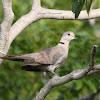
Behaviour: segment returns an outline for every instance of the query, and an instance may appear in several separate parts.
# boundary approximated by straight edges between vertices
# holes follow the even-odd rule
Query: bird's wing
[[[57,47],[50,48],[42,51],[36,54],[32,54],[30,58],[25,60],[24,60],[23,64],[26,65],[30,65],[34,66],[41,65],[52,65],[56,63],[59,58],[63,55],[63,49],[59,47],[55,46]]]
[[[36,54],[31,55],[31,58],[24,60],[23,65],[25,65],[21,67],[22,70],[31,71],[48,71],[46,67],[50,65],[53,65],[57,63],[57,64],[62,62],[63,59],[59,60],[62,56],[63,54],[63,49],[62,48],[54,47],[52,48],[50,48],[38,53],[35,55]]]
[[[17,55],[7,55],[3,57],[0,58],[5,59],[6,59],[14,61],[18,61],[23,62],[23,65],[29,65],[34,66],[47,65],[45,66],[50,65],[52,65],[56,63],[59,58],[63,55],[63,48],[56,46],[55,47],[49,48],[40,52],[36,53],[29,54]]]

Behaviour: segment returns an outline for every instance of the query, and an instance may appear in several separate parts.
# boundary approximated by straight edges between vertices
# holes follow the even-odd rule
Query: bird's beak
[[[76,37],[74,37],[74,39],[79,39]]]

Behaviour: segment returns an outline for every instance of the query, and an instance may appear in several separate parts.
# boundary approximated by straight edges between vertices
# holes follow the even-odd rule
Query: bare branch
[[[37,8],[41,6],[41,1],[39,0],[33,0],[33,3],[32,8],[36,7]]]
[[[98,46],[94,45],[91,51],[90,61],[90,65],[89,63],[90,70],[94,68],[94,62],[95,64],[94,58],[96,53],[96,49],[97,47]]]
[[[10,30],[9,43],[9,47],[11,43],[13,41],[17,35],[19,35],[22,30],[32,23],[40,19],[40,15],[37,13],[40,12],[41,9],[40,0],[33,0],[33,3],[31,11],[27,14],[23,16],[13,24]]]
[[[61,77],[55,76],[46,83],[46,84],[40,91],[36,97],[35,100],[44,100],[44,99],[49,93],[52,89],[53,87],[67,83],[73,80],[78,80],[82,78],[87,75],[89,75],[88,72],[89,74],[92,70],[95,71],[95,69],[93,69],[94,65],[93,67],[94,63],[94,58],[96,51],[97,46],[95,45],[94,45],[91,51],[90,64],[87,68],[83,69],[77,69],[67,75]],[[100,64],[99,67],[100,69]],[[96,69],[96,66],[95,67]]]
[[[55,10],[47,9],[43,8],[40,6],[39,6],[36,8],[35,8],[34,0],[33,4],[34,6],[33,6],[31,11],[27,14],[23,16],[16,22],[15,23],[11,28],[10,33],[10,40],[9,44],[11,44],[11,43],[15,37],[19,34],[20,34],[20,32],[30,24],[40,19],[48,18],[57,19],[70,19],[75,20],[75,19],[74,15],[72,11]],[[97,18],[100,17],[100,9],[94,9],[96,10],[91,10],[89,17],[86,11],[81,11],[80,16],[79,14],[78,20],[87,19]],[[38,0],[36,4],[39,5],[39,1]]]
[[[2,23],[3,24],[5,24],[5,27],[8,29],[11,25],[14,18],[14,14],[12,10],[12,0],[2,0],[2,4],[4,13],[4,19]]]
[[[60,19],[66,19],[75,20],[75,16],[73,12],[71,11],[57,10],[48,9],[42,8],[42,12],[38,13],[41,14],[42,18],[47,18]],[[81,12],[78,18],[76,19],[78,20],[91,19],[95,18],[99,18],[100,16],[100,9],[93,9],[95,10],[91,10],[89,16],[88,15],[86,11],[87,10],[81,11]]]
[[[97,65],[93,68],[94,69],[87,73],[87,75],[88,75],[98,72],[100,69],[100,64]]]
[[[9,34],[9,31],[14,18],[14,14],[12,10],[12,0],[2,0],[2,5],[4,13],[4,19],[0,26],[0,53],[5,54],[7,51],[7,47],[9,36],[8,38]]]

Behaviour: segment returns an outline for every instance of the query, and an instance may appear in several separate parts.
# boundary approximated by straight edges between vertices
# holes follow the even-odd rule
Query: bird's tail
[[[36,66],[26,65],[27,66],[22,66],[21,69],[27,71],[36,71],[37,72],[42,70]]]
[[[5,55],[7,56],[0,57],[1,59],[5,59],[13,61],[18,61],[23,62],[25,60],[23,56],[22,58],[21,55]]]

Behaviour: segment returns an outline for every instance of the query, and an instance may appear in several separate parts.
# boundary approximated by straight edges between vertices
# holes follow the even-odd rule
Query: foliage
[[[86,0],[86,4],[85,2],[87,12],[89,15],[90,8],[92,4],[93,0]]]
[[[79,18],[78,17],[84,5],[85,4],[87,12],[89,15],[90,8],[93,1],[94,0],[73,0],[72,8],[72,12],[76,13],[75,14],[75,18]]]
[[[75,18],[78,18],[79,14],[82,9],[85,2],[85,0],[73,0],[72,11],[73,12],[75,13]]]
[[[75,40],[71,41],[70,45],[68,58],[66,62],[62,67],[57,70],[57,72],[60,76],[65,75],[69,73],[75,69],[81,68],[85,68],[89,63],[90,57],[90,53],[91,49],[94,44],[98,45],[98,48],[95,60],[96,60],[96,64],[99,64],[100,60],[100,32],[99,34],[100,28],[100,22],[96,22],[95,26],[91,27],[88,21],[88,20],[83,21],[71,20],[63,20],[47,19],[43,19],[34,23],[21,32],[22,33],[15,39],[10,47],[8,54],[24,54],[28,53],[37,52],[49,47],[55,46],[59,41],[64,31],[73,31],[75,34],[79,39],[80,40]],[[22,71],[20,68],[21,64],[18,63],[5,60],[1,66],[0,64],[0,100],[32,100],[43,86],[44,86],[47,81],[41,72],[30,72]],[[58,87],[55,87],[47,97],[45,100],[71,100],[78,97],[79,96],[81,96],[89,94],[93,91],[95,92],[97,88],[100,88],[100,84],[99,86],[100,81],[99,77],[100,73],[96,73],[96,74],[85,77],[82,79],[73,81],[68,83],[69,84],[62,85]],[[22,0],[14,0],[13,3],[13,10],[15,14],[15,19],[13,23],[24,14],[28,13],[30,11],[32,3],[32,0],[28,1]],[[65,1],[59,0],[55,0],[51,2],[51,0],[42,0],[42,6],[44,7],[56,9],[62,9],[67,10],[65,9],[71,10],[71,8],[72,2],[69,2],[69,0],[63,0]],[[3,19],[3,15],[1,5],[1,0],[0,3],[0,23],[1,23]]]

